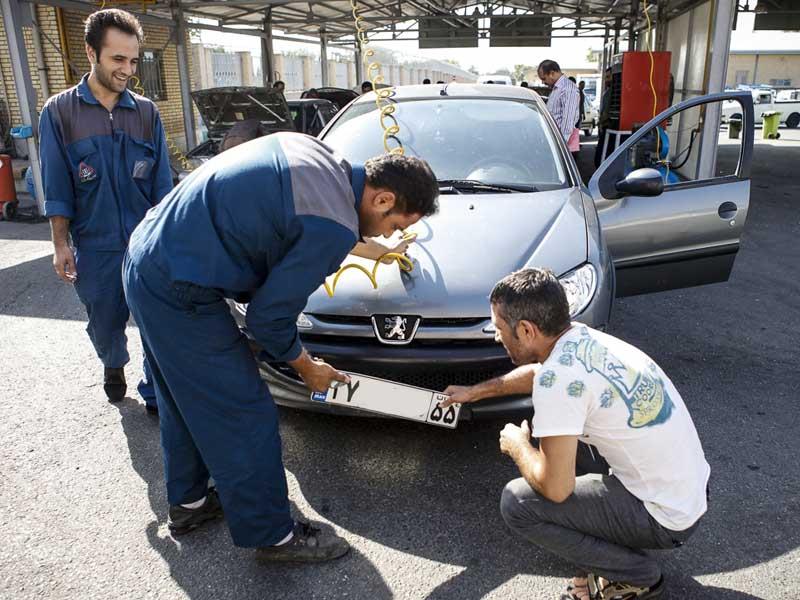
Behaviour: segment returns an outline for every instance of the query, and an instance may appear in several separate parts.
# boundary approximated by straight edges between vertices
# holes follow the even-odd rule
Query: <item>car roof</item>
[[[319,98],[302,98],[300,99],[295,99],[287,100],[287,105],[293,106],[305,104],[333,104],[330,100]]]
[[[540,96],[529,89],[516,86],[489,84],[480,84],[451,83],[447,84],[429,84],[398,86],[394,87],[393,99],[397,100],[420,99],[430,99],[444,97],[501,99],[504,100],[523,100],[541,102]],[[355,99],[355,104],[366,102],[375,102],[375,92],[370,92]]]

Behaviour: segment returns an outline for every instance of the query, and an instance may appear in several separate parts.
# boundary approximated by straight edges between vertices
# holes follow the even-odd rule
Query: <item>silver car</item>
[[[615,297],[723,281],[729,277],[749,205],[749,170],[753,140],[751,94],[735,92],[695,98],[669,109],[636,131],[604,162],[586,187],[542,100],[525,89],[506,86],[451,84],[400,87],[395,90],[396,117],[400,130],[396,140],[407,152],[427,159],[440,181],[440,212],[410,228],[420,236],[408,251],[415,268],[405,274],[395,265],[378,265],[376,290],[365,276],[353,269],[342,274],[332,298],[321,288],[314,293],[297,321],[302,340],[310,353],[341,369],[441,391],[449,384],[469,385],[511,370],[504,348],[495,341],[488,300],[493,285],[507,273],[536,265],[554,270],[566,289],[573,318],[602,330],[609,322]],[[384,151],[374,94],[367,94],[341,110],[319,137],[350,160],[359,163]],[[695,176],[702,135],[719,136],[719,121],[708,127],[709,106],[726,100],[740,101],[745,115],[735,171],[699,181]],[[346,410],[310,401],[309,392],[288,365],[261,362],[262,373],[278,403],[313,410]],[[461,418],[510,416],[517,411],[529,413],[530,397],[500,398],[463,407]],[[234,308],[242,327],[245,305]],[[371,269],[372,262],[348,258]]]

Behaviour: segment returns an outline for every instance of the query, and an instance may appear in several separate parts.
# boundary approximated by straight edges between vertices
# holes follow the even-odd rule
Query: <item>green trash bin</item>
[[[728,122],[728,134],[729,139],[739,139],[742,125],[742,120],[739,118],[730,118]]]
[[[778,139],[780,136],[778,130],[780,123],[780,117],[782,113],[777,111],[770,111],[762,113],[763,122],[762,139]]]

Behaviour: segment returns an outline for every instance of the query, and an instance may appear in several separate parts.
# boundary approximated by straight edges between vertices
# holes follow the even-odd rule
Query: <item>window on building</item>
[[[749,77],[749,70],[737,70],[735,76],[735,81],[736,85],[743,84],[747,84]]]
[[[791,87],[791,79],[770,79],[769,84],[773,87]]]
[[[154,101],[161,101],[167,99],[162,52],[160,51],[144,50],[141,54],[137,71],[145,96]]]

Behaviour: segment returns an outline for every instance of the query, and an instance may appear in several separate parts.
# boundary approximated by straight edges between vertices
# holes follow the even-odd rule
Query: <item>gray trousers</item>
[[[641,501],[631,494],[615,476],[609,474],[609,466],[595,448],[593,457],[587,445],[579,442],[576,464],[576,483],[574,493],[563,503],[552,502],[533,490],[523,478],[513,480],[506,485],[501,498],[501,513],[506,523],[514,533],[578,566],[580,577],[590,572],[610,580],[645,586],[654,585],[661,577],[660,566],[642,549],[668,549],[682,545],[697,528],[699,521],[686,530],[678,532],[665,529],[650,515]]]

